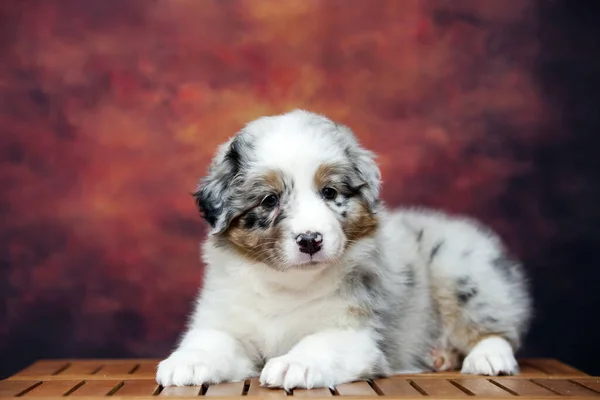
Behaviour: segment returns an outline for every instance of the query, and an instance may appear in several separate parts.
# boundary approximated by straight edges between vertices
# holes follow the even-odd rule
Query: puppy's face
[[[304,268],[335,263],[352,243],[374,233],[377,221],[374,215],[378,195],[380,174],[371,153],[361,148],[350,131],[321,116],[303,111],[295,111],[279,116],[261,118],[248,124],[241,132],[221,147],[213,161],[207,177],[201,182],[195,195],[200,209],[212,227],[212,232],[222,244],[230,247],[249,260],[263,263],[275,269]]]

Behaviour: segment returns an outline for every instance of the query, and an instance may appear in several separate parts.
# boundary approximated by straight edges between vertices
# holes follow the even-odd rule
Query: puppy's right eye
[[[261,205],[266,208],[273,208],[277,206],[279,201],[277,196],[273,194],[269,194],[271,195],[268,195],[262,200]]]

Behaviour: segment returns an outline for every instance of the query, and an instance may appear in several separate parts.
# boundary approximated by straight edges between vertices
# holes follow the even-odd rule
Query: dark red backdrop
[[[365,144],[379,153],[385,182],[383,198],[392,205],[417,203],[475,215],[494,227],[524,260],[533,279],[538,314],[524,354],[557,357],[598,374],[598,325],[587,319],[599,309],[598,241],[600,216],[597,157],[598,53],[593,54],[593,11],[564,1],[398,0],[219,1],[205,0],[21,0],[0,2],[0,163],[0,355],[2,376],[39,357],[165,356],[182,327],[203,274],[197,247],[204,230],[189,194],[218,145],[250,119],[299,107],[323,113],[353,127]]]

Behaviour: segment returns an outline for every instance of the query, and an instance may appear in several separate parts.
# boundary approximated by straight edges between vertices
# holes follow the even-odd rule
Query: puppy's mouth
[[[305,262],[294,265],[294,268],[298,270],[312,270],[319,269],[325,266],[327,263],[323,261],[310,260],[310,261]]]
[[[310,270],[319,269],[325,267],[334,261],[325,256],[317,253],[313,255],[307,255],[293,263],[293,268],[299,270]]]

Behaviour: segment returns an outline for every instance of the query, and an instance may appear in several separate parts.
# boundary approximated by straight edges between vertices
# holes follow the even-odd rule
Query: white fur
[[[463,373],[492,375],[517,372],[512,346],[518,347],[530,304],[518,277],[508,279],[491,261],[505,254],[502,244],[493,233],[483,230],[474,221],[425,210],[398,210],[390,213],[382,207],[378,212],[379,227],[376,233],[346,247],[346,239],[337,215],[312,188],[314,175],[320,164],[345,159],[340,143],[323,133],[322,125],[305,123],[315,115],[298,111],[283,116],[262,118],[248,125],[245,132],[252,137],[256,156],[248,169],[279,169],[294,180],[293,213],[288,216],[283,246],[285,259],[280,270],[245,258],[226,246],[218,245],[216,236],[209,235],[202,248],[206,268],[205,279],[186,333],[175,351],[158,366],[157,381],[162,385],[193,385],[243,379],[260,375],[262,385],[290,388],[330,387],[345,382],[403,371],[422,371],[426,368],[418,362],[434,346],[452,347],[467,355],[462,369]],[[464,278],[477,289],[476,299],[461,306],[459,316],[445,317],[444,296],[455,296],[457,280]],[[466,326],[484,326],[486,318],[502,327],[504,337],[490,337],[474,345],[456,333]],[[323,249],[311,257],[299,251],[294,236],[308,230],[323,234]],[[369,273],[378,278],[378,290],[364,291],[349,278],[355,273]],[[377,309],[387,311],[387,316],[374,323]],[[216,160],[223,159],[226,146],[220,148]],[[374,194],[378,193],[378,182],[372,182]],[[491,309],[482,309],[474,300]],[[385,340],[389,347],[379,346]]]
[[[467,374],[488,375],[493,376],[501,374],[506,374],[513,375],[518,373],[518,365],[510,345],[505,339],[496,336],[484,339],[475,346],[464,360],[461,372]]]
[[[286,389],[298,388],[333,387],[341,381],[351,381],[370,372],[371,366],[383,361],[383,357],[373,338],[373,332],[366,330],[326,330],[305,337],[285,355],[273,358],[267,362],[261,374],[260,383],[267,386],[282,387]]]

